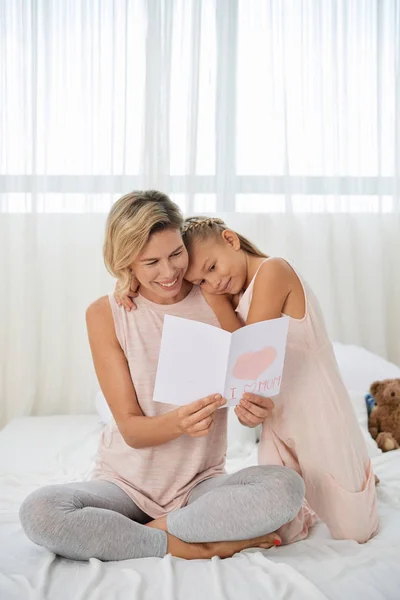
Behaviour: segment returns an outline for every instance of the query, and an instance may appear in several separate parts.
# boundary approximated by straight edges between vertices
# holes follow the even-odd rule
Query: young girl
[[[186,220],[183,229],[183,237],[189,253],[189,267],[184,278],[201,287],[223,328],[232,331],[245,324],[276,318],[284,314],[290,317],[286,357],[281,390],[271,415],[263,422],[259,450],[259,465],[272,464],[289,466],[301,474],[306,484],[306,502],[295,520],[281,528],[280,535],[286,543],[304,538],[315,519],[315,513],[325,522],[334,538],[365,542],[378,530],[378,520],[374,477],[364,441],[346,389],[342,381],[316,296],[290,263],[279,257],[267,257],[246,239],[228,228],[222,220],[217,218],[192,217]],[[235,410],[239,420],[254,426],[259,422],[251,404],[244,399]]]
[[[184,278],[200,286],[224,330],[233,331],[243,325],[288,315],[290,320],[285,363],[280,394],[276,398],[275,407],[265,419],[265,412],[250,399],[243,398],[235,411],[241,423],[253,428],[262,422],[262,431],[259,446],[259,465],[287,465],[301,474],[306,484],[306,501],[296,518],[278,531],[284,544],[306,538],[310,526],[316,522],[316,513],[327,525],[334,538],[365,542],[378,530],[378,520],[374,477],[364,441],[339,371],[317,298],[291,264],[281,258],[266,256],[244,237],[231,230],[218,218],[194,217],[186,219],[183,228],[183,238],[189,253],[189,266]],[[123,304],[131,309],[132,303],[124,297]]]

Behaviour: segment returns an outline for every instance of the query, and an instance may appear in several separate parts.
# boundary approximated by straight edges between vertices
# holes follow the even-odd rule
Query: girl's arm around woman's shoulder
[[[305,301],[302,285],[296,273],[284,259],[277,257],[272,257],[265,261],[260,267],[255,280],[252,295],[252,299],[246,324],[277,318],[283,313],[294,318],[300,318],[304,317]]]
[[[90,305],[86,312],[86,319],[89,341],[96,373],[101,388],[110,408],[119,430],[125,441],[128,445],[134,448],[150,447],[160,445],[178,437],[183,433],[179,430],[177,418],[172,412],[155,417],[145,417],[139,405],[126,358],[116,336],[114,323],[108,297],[102,297]]]
[[[243,325],[235,311],[233,305],[234,298],[230,295],[226,294],[219,295],[213,294],[209,294],[202,290],[203,295],[213,311],[222,329],[231,333],[242,327]]]

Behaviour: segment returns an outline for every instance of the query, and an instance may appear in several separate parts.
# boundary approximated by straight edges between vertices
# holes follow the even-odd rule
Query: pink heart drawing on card
[[[257,381],[255,381],[251,384],[245,384],[244,388],[244,392],[247,393],[254,393],[257,385]]]
[[[246,353],[240,356],[233,368],[232,373],[236,379],[255,380],[267,369],[268,369],[275,360],[277,356],[277,352],[275,348],[271,347],[266,347],[260,351],[251,353]]]

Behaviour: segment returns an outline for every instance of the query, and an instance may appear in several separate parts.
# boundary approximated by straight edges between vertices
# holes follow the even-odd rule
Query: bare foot
[[[166,517],[162,517],[151,521],[145,526],[162,530],[166,532],[168,537],[168,553],[178,557],[190,559],[203,558],[211,558],[216,555],[222,558],[227,558],[232,556],[236,553],[249,548],[258,547],[265,549],[281,545],[280,537],[275,533],[266,534],[266,535],[252,539],[237,541],[225,541],[202,543],[187,543],[177,538],[169,533],[167,527]]]
[[[243,550],[251,548],[260,548],[267,549],[272,547],[281,545],[280,537],[276,533],[272,533],[263,536],[247,540],[237,541],[232,541],[214,542],[205,544],[210,553],[210,558],[213,556],[218,556],[221,558],[229,558],[234,554]]]
[[[187,543],[167,533],[168,544],[167,551],[171,555],[187,559],[209,559],[216,555],[222,558],[228,558],[232,556],[236,553],[249,548],[260,548],[267,549],[281,544],[280,537],[275,533],[268,534],[263,536],[247,540],[233,541],[227,541],[203,543]]]

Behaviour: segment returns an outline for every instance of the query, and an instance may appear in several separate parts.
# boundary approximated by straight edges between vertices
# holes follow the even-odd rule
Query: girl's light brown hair
[[[183,222],[183,216],[179,208],[167,195],[155,190],[137,191],[124,195],[113,205],[107,218],[103,251],[104,260],[107,270],[118,279],[118,287],[120,295],[124,295],[130,290],[131,272],[130,265],[142,251],[147,243],[151,234],[164,229],[181,229]]]
[[[189,252],[193,241],[198,239],[203,240],[213,237],[220,240],[223,231],[230,229],[222,219],[218,218],[199,216],[185,218],[182,229],[182,237]],[[263,253],[252,243],[246,238],[240,234],[234,232],[237,236],[240,242],[240,246],[243,251],[251,255],[261,257],[268,257]]]

